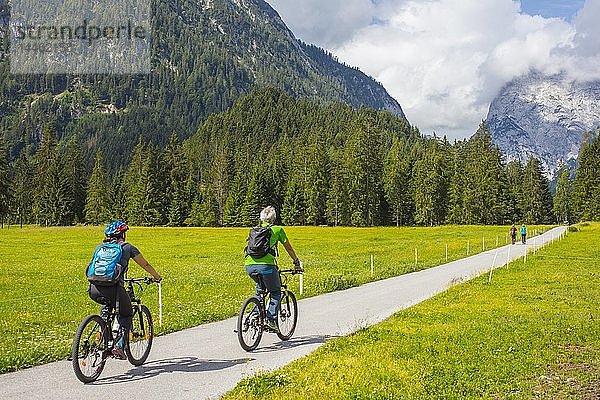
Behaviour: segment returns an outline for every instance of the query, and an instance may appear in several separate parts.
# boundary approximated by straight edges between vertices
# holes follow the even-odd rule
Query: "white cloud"
[[[301,39],[307,42],[328,48],[332,48],[340,45],[346,41],[359,29],[369,25],[375,16],[377,6],[370,0],[267,0],[280,14],[290,29]]]
[[[349,1],[333,0],[325,2],[313,0],[270,0],[271,4],[275,7],[297,35],[304,40],[327,48],[345,62],[358,67],[381,82],[401,104],[409,120],[425,134],[434,132],[454,138],[470,136],[487,114],[488,105],[505,82],[534,68],[551,74],[564,69],[576,79],[600,79],[600,25],[596,21],[600,11],[600,0],[587,0],[585,6],[574,19],[572,24],[561,19],[520,14],[520,2],[511,0],[353,0]]]

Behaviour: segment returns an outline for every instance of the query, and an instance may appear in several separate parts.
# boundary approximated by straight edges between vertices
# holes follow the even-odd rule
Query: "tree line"
[[[81,145],[74,140],[57,141],[55,129],[50,123],[43,127],[41,145],[32,157],[24,151],[11,163],[4,148],[0,153],[0,217],[3,222],[44,225],[101,224],[119,218],[133,225],[156,226],[248,226],[256,224],[259,212],[265,205],[274,205],[280,212],[281,222],[286,225],[372,226],[389,225],[491,224],[528,223],[543,224],[568,221],[600,219],[600,141],[588,138],[582,148],[577,176],[573,181],[568,170],[562,168],[554,197],[539,160],[532,158],[523,166],[518,160],[505,163],[484,122],[470,139],[450,143],[444,138],[423,136],[405,120],[388,113],[364,108],[357,110],[343,104],[325,104],[291,97],[278,89],[255,90],[242,98],[228,111],[210,116],[190,139],[181,142],[175,131],[166,146],[160,147],[139,138],[126,165],[108,165],[107,149],[98,149],[91,170],[86,170]]]

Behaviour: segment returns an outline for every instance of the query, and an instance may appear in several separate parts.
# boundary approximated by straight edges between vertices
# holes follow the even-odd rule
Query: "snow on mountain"
[[[550,179],[553,179],[561,163],[575,166],[584,134],[588,131],[596,135],[600,126],[600,81],[583,82],[571,80],[564,74],[549,76],[533,72],[507,83],[491,104],[487,119],[493,140],[506,156],[508,161],[518,159],[525,163],[532,155],[540,159]]]

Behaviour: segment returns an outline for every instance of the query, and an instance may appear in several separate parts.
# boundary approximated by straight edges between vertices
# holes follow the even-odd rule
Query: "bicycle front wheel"
[[[75,374],[80,381],[84,383],[89,383],[95,381],[100,375],[105,365],[106,359],[108,338],[105,336],[109,334],[105,322],[99,315],[90,315],[84,319],[78,328],[73,342],[72,353],[72,364]]]
[[[149,355],[153,340],[153,323],[149,309],[144,305],[140,305],[138,306],[134,306],[134,311],[132,321],[132,325],[128,337],[128,342],[125,348],[128,360],[132,365],[139,366],[145,362]]]
[[[239,314],[237,324],[237,329],[238,339],[241,346],[245,351],[252,351],[257,347],[261,339],[263,331],[263,315],[261,309],[261,303],[256,297],[249,297],[244,303]]]
[[[285,291],[280,302],[278,324],[279,330],[278,337],[282,340],[289,340],[292,336],[295,330],[298,316],[297,301],[294,294],[289,291]]]

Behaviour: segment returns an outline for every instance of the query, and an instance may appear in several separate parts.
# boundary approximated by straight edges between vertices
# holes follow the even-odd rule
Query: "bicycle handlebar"
[[[124,278],[124,282],[139,283],[143,282],[149,285],[156,282],[155,281],[153,278],[148,277],[144,277],[142,278]]]
[[[280,273],[291,273],[293,275],[299,274],[303,274],[304,271],[302,270],[293,269],[290,269],[286,270],[279,270]]]

